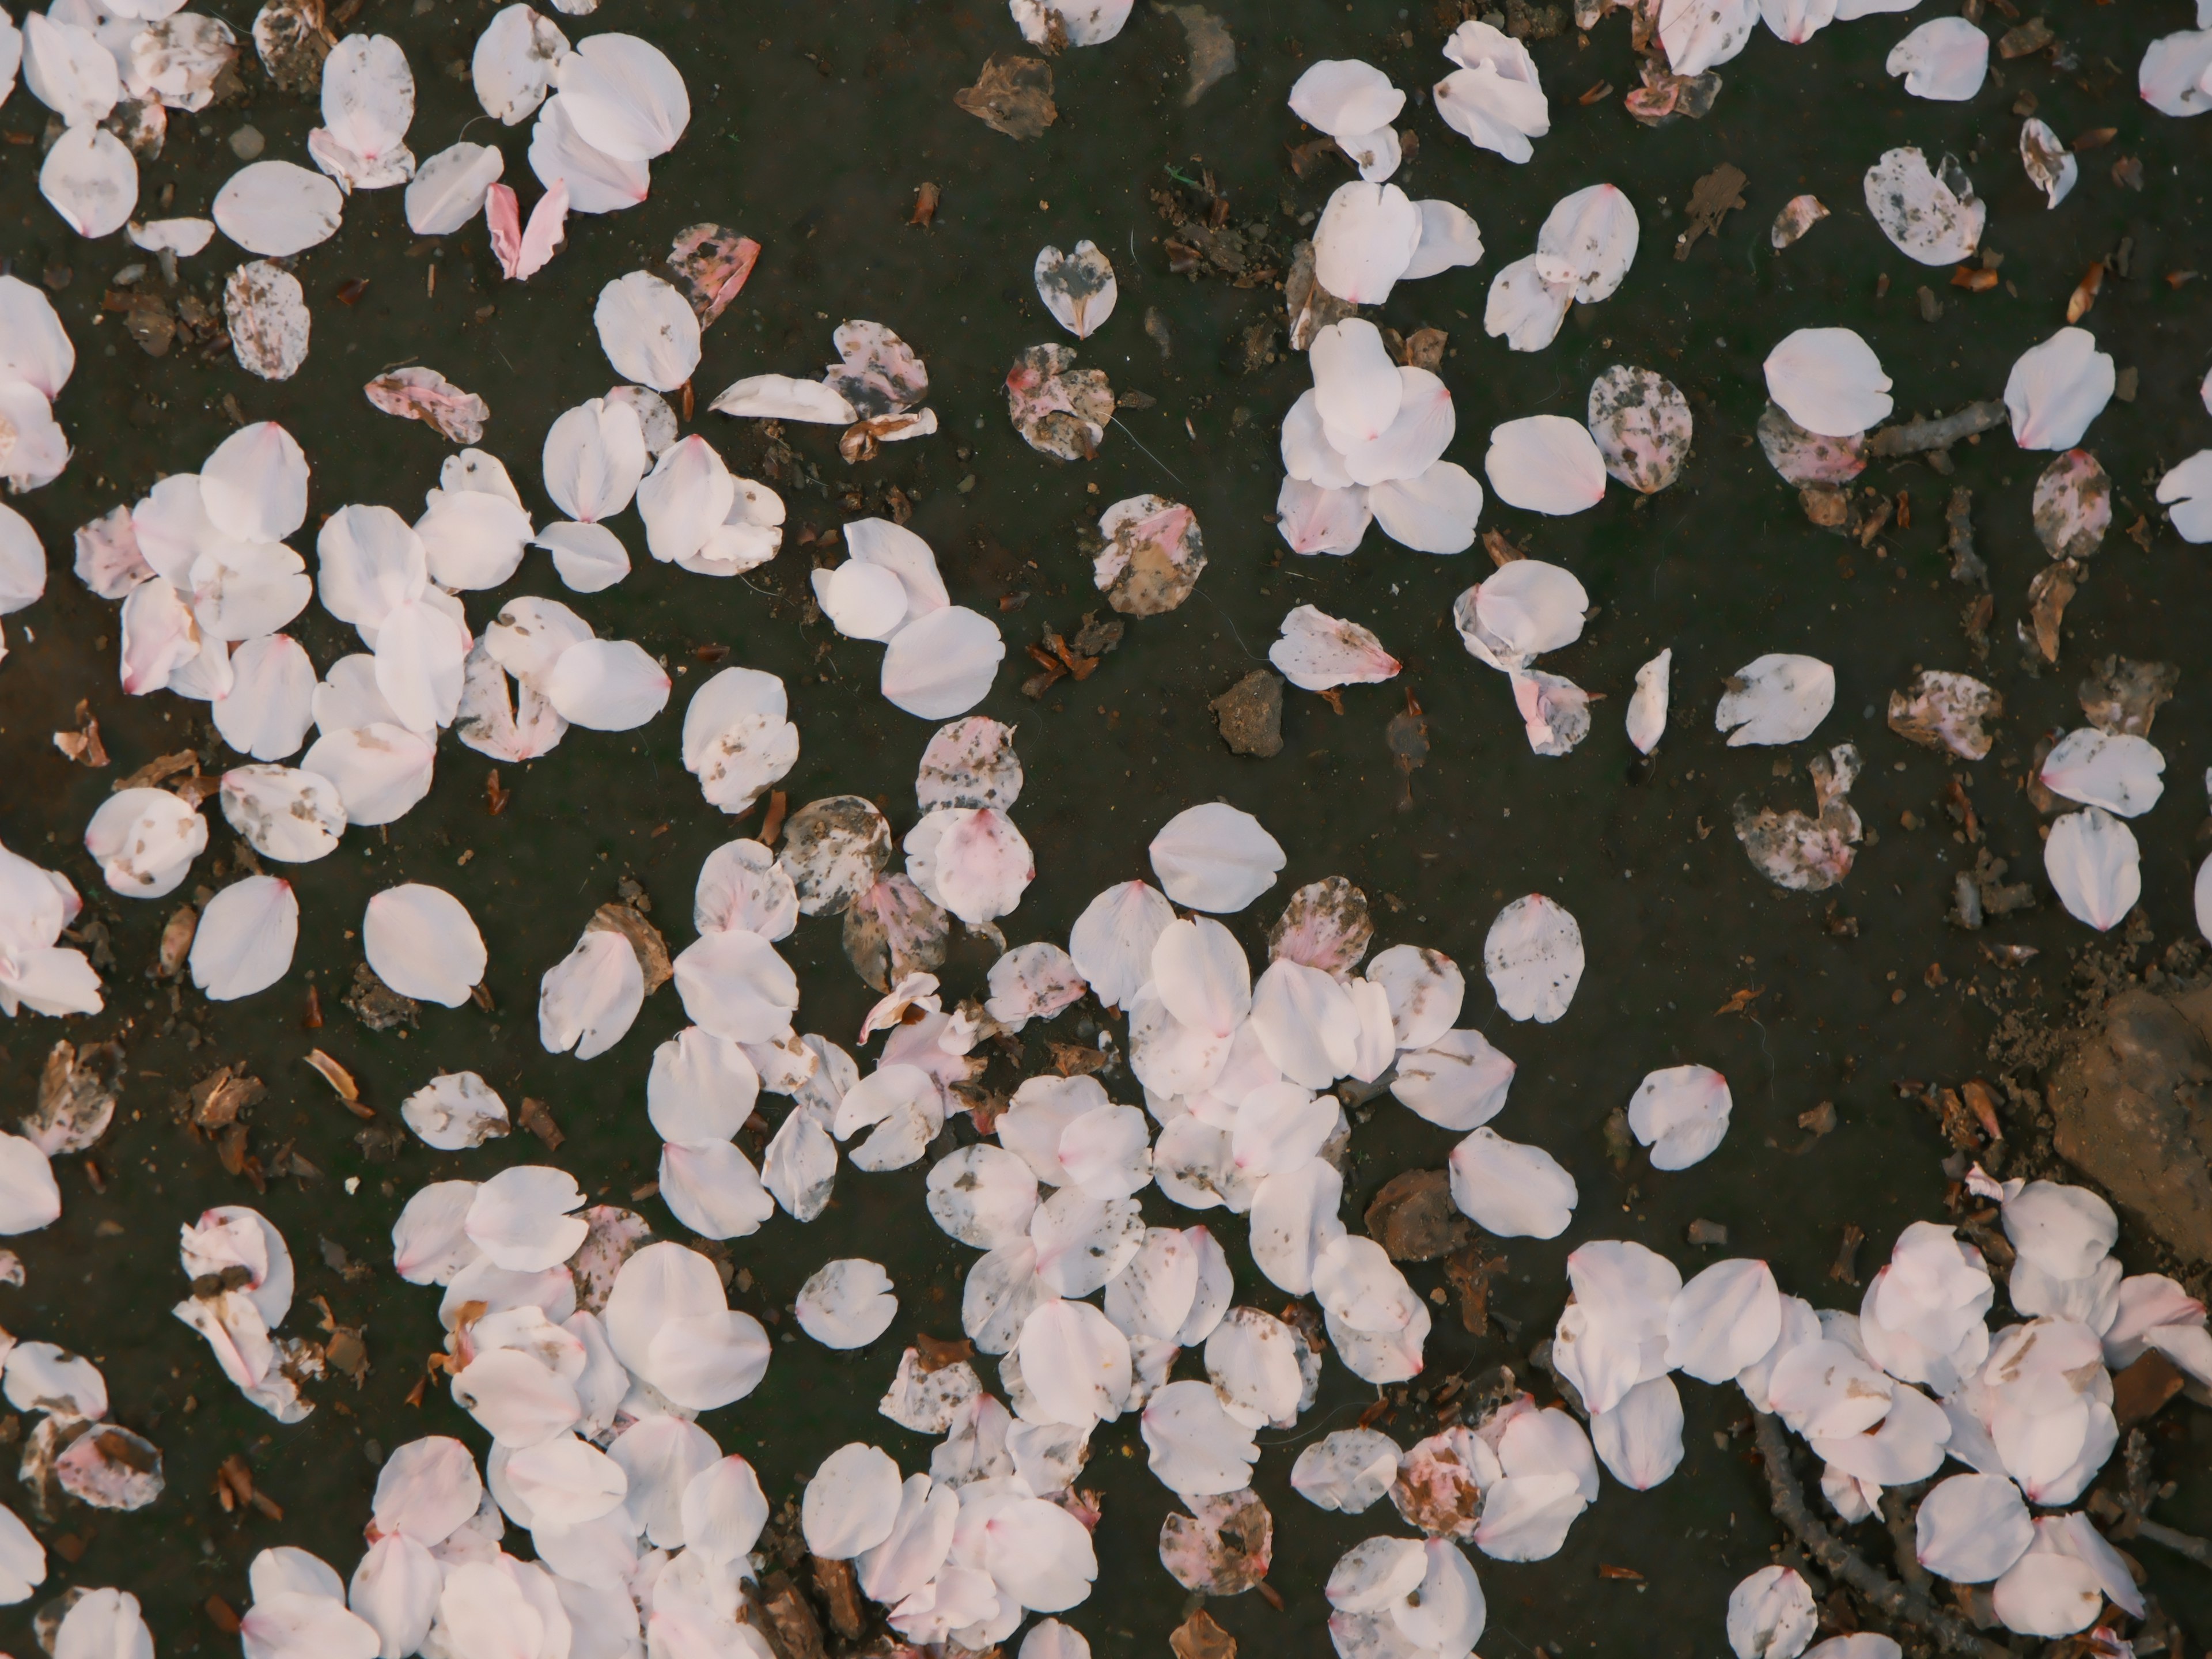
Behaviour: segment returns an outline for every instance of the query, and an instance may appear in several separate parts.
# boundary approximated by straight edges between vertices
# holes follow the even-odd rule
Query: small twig
[[[1934,1639],[1943,1650],[1977,1659],[2010,1659],[2009,1650],[1981,1637],[1964,1622],[1935,1605],[1924,1593],[1900,1583],[1841,1540],[1812,1512],[1789,1467],[1790,1450],[1780,1420],[1770,1413],[1754,1413],[1755,1431],[1776,1516],[1825,1571],[1844,1583],[1892,1620],[1912,1626]]]
[[[1994,400],[1972,403],[1946,416],[1900,422],[1875,431],[1866,441],[1866,453],[1877,458],[1893,458],[1950,447],[1954,444],[2006,422],[2009,416],[2006,404]]]
[[[2155,1542],[2203,1565],[2212,1567],[2212,1541],[2172,1528],[2146,1518],[2137,1521],[2135,1528],[2136,1535]]]

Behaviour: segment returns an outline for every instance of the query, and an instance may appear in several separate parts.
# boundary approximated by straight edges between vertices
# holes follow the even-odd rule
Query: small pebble
[[[265,149],[265,138],[258,128],[247,124],[235,130],[229,137],[228,144],[234,154],[241,161],[251,161],[259,157]]]

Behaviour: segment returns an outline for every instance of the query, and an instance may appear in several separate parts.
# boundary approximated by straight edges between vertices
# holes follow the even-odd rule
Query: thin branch
[[[2136,1522],[2135,1531],[2136,1535],[2155,1542],[2203,1565],[2212,1567],[2212,1541],[2166,1527],[2160,1523],[2144,1518]]]
[[[2002,402],[1985,401],[1969,404],[1947,416],[1905,422],[1879,429],[1866,441],[1866,453],[1877,458],[1893,458],[1947,448],[1960,441],[2004,423],[2009,418],[2007,406]]]
[[[1958,1617],[1936,1606],[1927,1595],[1900,1583],[1836,1536],[1809,1507],[1790,1468],[1790,1449],[1780,1420],[1770,1413],[1754,1413],[1755,1431],[1776,1516],[1824,1570],[1849,1586],[1892,1620],[1913,1626],[1931,1638],[1945,1651],[1975,1659],[2011,1659],[2009,1650],[1982,1637]]]

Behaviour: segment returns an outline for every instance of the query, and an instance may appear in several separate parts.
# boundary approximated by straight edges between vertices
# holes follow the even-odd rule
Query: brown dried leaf
[[[1748,176],[1733,164],[1725,162],[1695,182],[1684,210],[1689,225],[1677,238],[1674,258],[1683,261],[1699,237],[1709,233],[1717,234],[1727,212],[1745,207],[1741,191]]]
[[[1018,140],[1033,140],[1056,120],[1058,112],[1052,98],[1053,79],[1050,67],[1043,59],[1016,54],[996,53],[987,61],[975,85],[962,89],[953,95],[956,106],[995,130]]]
[[[1170,1645],[1176,1659],[1236,1659],[1237,1643],[1201,1607],[1170,1634]]]
[[[1449,1255],[1468,1243],[1473,1230],[1452,1201],[1449,1174],[1441,1169],[1404,1171],[1384,1184],[1365,1211],[1364,1228],[1394,1261],[1423,1261]]]
[[[2028,590],[2028,600],[2033,623],[2033,641],[2047,662],[2056,662],[2059,652],[2063,612],[2076,592],[2082,568],[2073,559],[2063,559],[2049,564],[2032,579]]]
[[[662,933],[630,903],[611,902],[599,906],[586,926],[586,931],[606,931],[620,933],[629,940],[636,956],[645,982],[645,994],[650,995],[672,978],[672,963]]]

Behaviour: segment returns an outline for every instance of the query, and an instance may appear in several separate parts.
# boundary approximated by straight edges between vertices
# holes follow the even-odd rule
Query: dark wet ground
[[[1984,1072],[1993,996],[2062,1008],[2069,954],[2090,939],[2041,884],[2036,813],[2016,781],[2037,733],[2079,723],[2072,689],[2093,658],[2116,651],[2181,665],[2180,696],[2159,718],[2169,799],[2136,826],[2155,946],[2190,934],[2202,802],[2195,780],[2211,758],[2200,620],[2209,580],[2199,556],[2154,525],[2148,550],[2115,531],[2075,602],[2060,665],[2037,678],[2010,640],[2042,562],[2027,519],[2039,465],[2000,434],[1957,453],[1997,597],[1986,669],[1969,653],[1941,542],[1949,483],[1916,463],[1875,466],[1866,482],[1911,492],[1914,526],[1881,555],[1807,523],[1753,442],[1760,362],[1791,328],[1843,322],[1860,329],[1896,377],[1899,414],[1999,395],[2011,360],[2061,322],[2080,276],[2130,240],[2132,276],[2109,276],[2087,324],[2141,378],[2088,439],[2116,482],[2118,526],[2149,507],[2155,476],[2204,442],[2204,285],[2161,279],[2211,265],[2202,197],[2203,133],[2150,112],[2132,94],[2135,64],[2152,36],[2190,25],[2174,0],[2046,11],[2070,66],[2022,58],[1963,106],[1908,100],[1881,71],[1893,42],[1922,17],[1832,27],[1795,51],[1762,31],[1704,122],[1648,131],[1618,94],[1635,82],[1620,15],[1534,46],[1555,125],[1519,168],[1471,149],[1423,106],[1399,184],[1474,214],[1483,263],[1401,289],[1378,321],[1448,330],[1460,435],[1449,453],[1478,470],[1492,424],[1540,411],[1580,415],[1589,380],[1615,361],[1661,369],[1691,395],[1698,452],[1680,484],[1546,521],[1496,506],[1485,514],[1534,555],[1566,564],[1589,586],[1597,617],[1547,668],[1607,693],[1595,734],[1571,758],[1528,753],[1502,678],[1462,652],[1447,621],[1451,599],[1490,567],[1410,554],[1372,534],[1351,561],[1297,560],[1270,526],[1284,410],[1307,383],[1305,366],[1273,339],[1274,361],[1247,371],[1243,340],[1279,316],[1273,285],[1242,289],[1170,275],[1151,192],[1211,171],[1235,218],[1281,252],[1346,173],[1332,161],[1299,181],[1285,147],[1306,137],[1282,104],[1304,61],[1359,55],[1425,88],[1448,67],[1436,52],[1450,20],[1385,6],[1224,1],[1241,62],[1233,76],[1184,108],[1184,33],[1142,5],[1121,40],[1053,66],[1060,117],[1023,145],[953,106],[988,54],[1019,46],[999,6],[848,3],[818,7],[613,1],[585,25],[643,33],[684,69],[696,114],[641,210],[572,222],[554,265],[528,286],[501,285],[478,230],[426,250],[406,231],[398,191],[356,197],[338,236],[294,262],[315,313],[313,356],[295,380],[274,386],[179,349],[161,362],[95,319],[122,239],[70,238],[34,193],[43,110],[20,91],[0,117],[0,204],[12,267],[56,292],[80,366],[57,412],[80,447],[58,483],[18,502],[54,560],[46,599],[8,621],[0,840],[59,866],[109,929],[108,1012],[65,1024],[27,1018],[0,1033],[0,1088],[27,1105],[47,1046],[63,1032],[129,1048],[129,1084],[117,1126],[93,1158],[62,1161],[65,1213],[55,1227],[15,1242],[30,1275],[0,1296],[0,1324],[94,1354],[118,1418],[165,1449],[169,1490],[131,1516],[75,1510],[41,1528],[63,1585],[119,1583],[143,1598],[163,1651],[228,1650],[201,1604],[241,1606],[256,1549],[289,1542],[350,1571],[380,1450],[428,1431],[484,1438],[437,1387],[404,1404],[436,1342],[436,1291],[399,1284],[386,1267],[388,1227],[407,1194],[430,1181],[546,1157],[530,1138],[375,1161],[301,1055],[320,1043],[359,1078],[387,1127],[401,1098],[441,1068],[479,1070],[510,1103],[546,1101],[568,1139],[556,1158],[608,1202],[652,1180],[659,1147],[642,1109],[652,1048],[684,1022],[672,989],[611,1054],[582,1065],[538,1048],[536,979],[632,876],[676,948],[690,940],[690,887],[701,859],[740,828],[702,802],[676,757],[687,691],[708,644],[788,684],[802,749],[791,803],[857,792],[878,798],[902,832],[928,725],[890,709],[875,692],[877,650],[802,620],[809,528],[877,509],[896,485],[955,597],[1000,617],[1011,656],[982,710],[1018,725],[1038,879],[1006,926],[1008,939],[1059,939],[1096,890],[1146,871],[1144,848],[1171,813],[1221,796],[1258,814],[1289,850],[1278,893],[1232,920],[1259,957],[1280,896],[1340,872],[1366,890],[1378,947],[1401,939],[1449,951],[1469,967],[1506,899],[1542,890],[1580,918],[1589,969],[1569,1017],[1517,1027],[1471,994],[1468,1016],[1520,1062],[1498,1127],[1574,1170],[1583,1203],[1567,1237],[1514,1243],[1494,1301],[1519,1340],[1462,1331],[1439,1308],[1431,1379],[1499,1364],[1528,1376],[1576,1242],[1626,1236],[1689,1269],[1712,1255],[1685,1242],[1694,1218],[1729,1229],[1729,1250],[1772,1260],[1785,1290],[1854,1307],[1858,1291],[1829,1278],[1846,1224],[1864,1229],[1869,1271],[1899,1229],[1945,1212],[1934,1120],[1892,1081]],[[80,843],[83,823],[120,774],[160,753],[214,743],[202,707],[115,690],[113,611],[68,574],[69,532],[193,466],[239,416],[283,422],[314,464],[310,526],[352,501],[386,501],[411,518],[447,446],[368,408],[358,386],[381,369],[421,361],[489,400],[487,447],[506,460],[540,520],[553,516],[537,484],[546,422],[613,379],[590,331],[601,285],[701,219],[736,228],[766,246],[739,302],[707,335],[697,430],[761,477],[763,438],[703,405],[731,380],[762,371],[811,374],[845,317],[880,319],[925,356],[944,427],[858,470],[839,464],[829,428],[795,428],[782,491],[793,533],[775,562],[742,581],[713,582],[649,561],[635,519],[617,525],[637,567],[618,588],[575,603],[682,671],[670,708],[641,730],[572,733],[553,756],[501,771],[513,804],[485,808],[486,761],[448,741],[435,789],[390,831],[353,830],[333,856],[294,871],[304,917],[294,972],[242,1005],[214,1008],[141,977],[174,902],[121,902],[103,889]],[[1733,1392],[1685,1383],[1687,1457],[1654,1493],[1608,1482],[1554,1560],[1480,1563],[1495,1655],[1553,1651],[1717,1654],[1725,1596],[1777,1539]],[[730,1249],[757,1287],[732,1297],[771,1311],[824,1259],[867,1255],[890,1267],[902,1311],[872,1350],[781,1341],[762,1389],[706,1421],[780,1499],[835,1445],[854,1437],[887,1446],[909,1468],[929,1443],[874,1414],[901,1343],[957,1334],[959,1288],[971,1255],[927,1222],[924,1167],[839,1179],[837,1205],[805,1230],[779,1215]],[[301,1279],[288,1329],[366,1323],[366,1386],[321,1385],[305,1424],[282,1429],[246,1404],[167,1309],[185,1287],[173,1231],[204,1206],[258,1203],[289,1239]],[[1729,751],[1711,729],[1722,676],[1764,651],[1808,651],[1836,665],[1839,695],[1819,743],[1862,747],[1867,775],[1853,797],[1878,836],[1834,895],[1772,889],[1729,829],[1733,802],[1808,807],[1812,746]],[[1134,622],[1119,651],[1084,683],[1021,693],[1018,654],[1097,606],[1078,539],[1107,503],[1156,489],[1196,508],[1211,562],[1194,599],[1175,615]],[[1094,239],[1115,260],[1121,307],[1079,350],[1121,390],[1157,400],[1111,428],[1095,462],[1065,466],[1029,451],[998,389],[1022,348],[1061,337],[1029,283],[1043,243]],[[493,1012],[426,1008],[414,1030],[373,1034],[341,1008],[364,900],[403,880],[444,885],[469,905],[490,947]],[[1487,283],[1566,191],[1602,179],[1621,186],[1643,220],[1643,248],[1620,293],[1577,310],[1547,350],[1510,355],[1480,328]],[[1403,683],[1345,694],[1343,713],[1289,691],[1285,749],[1267,761],[1232,757],[1205,702],[1260,664],[1283,612],[1307,601],[1368,624],[1407,662]],[[1102,1654],[1158,1653],[1187,1602],[1153,1553],[1168,1495],[1146,1471],[1133,1419],[1100,1431],[1083,1481],[1103,1494],[1098,1591],[1071,1617]],[[1253,1650],[1326,1651],[1321,1583],[1336,1555],[1389,1511],[1324,1516],[1288,1491],[1296,1445],[1350,1423],[1373,1395],[1333,1362],[1318,1405],[1257,1473],[1276,1519],[1279,1613],[1256,1595],[1211,1610]],[[1983,295],[1899,256],[1864,216],[1858,175],[1901,142],[1959,152],[1990,205],[2005,286]],[[1615,1170],[1601,1127],[1648,1069],[1689,1060],[1720,1067],[1736,1095],[1730,1136],[1695,1170]],[[445,71],[465,58],[493,6],[370,3],[350,26],[393,35],[412,62],[417,155],[498,131]],[[173,123],[141,201],[203,213],[248,121],[298,157],[312,107],[273,90]],[[1947,764],[1884,730],[1876,710],[1920,665],[1984,673],[2008,714],[1992,757]],[[173,1112],[176,1095],[217,1064],[234,1062],[270,1087],[252,1127],[264,1158],[288,1145],[325,1173],[260,1194]],[[2039,886],[2042,908],[1971,936],[1944,925],[1953,875],[1972,859],[1942,808],[1947,779],[1966,775],[1990,847]],[[848,1040],[872,996],[845,962],[835,922],[805,921],[785,947],[802,986],[800,1027]],[[2029,90],[2062,136],[2111,125],[2060,210],[2045,212],[2017,161],[2013,100]],[[1455,1138],[1384,1103],[1356,1136],[1347,1217],[1401,1169],[1439,1165]],[[2212,1528],[2212,1415],[2179,1404],[2158,1425],[2170,1525]],[[1674,725],[1648,769],[1620,732],[1636,665],[1670,644]],[[1669,256],[1692,184],[1723,161],[1749,174],[1744,209],[1678,262]],[[1383,738],[1410,690],[1425,714],[1431,750],[1403,809]],[[2158,1593],[2197,1636],[2212,1634],[2202,1571],[2141,1546]],[[62,762],[46,738],[88,696],[116,768],[96,774]],[[214,1497],[216,1467],[248,1458],[283,1522],[225,1515]],[[1836,216],[1778,256],[1766,228],[1790,196],[1817,193]],[[291,629],[319,665],[360,647],[312,606]],[[231,841],[210,803],[214,846],[178,898],[222,883]],[[1281,1299],[1250,1269],[1240,1225],[1206,1217],[1230,1244],[1245,1296]],[[236,252],[219,240],[186,270],[212,302]],[[966,943],[945,970],[948,992],[977,989],[990,950]],[[569,598],[540,554],[504,592]],[[1796,1120],[1832,1101],[1840,1127],[1809,1151]],[[1983,958],[1989,940],[2045,954],[2002,975]],[[1417,1401],[1386,1425],[1407,1443],[1434,1425]],[[374,1267],[350,1279],[325,1265],[319,1238]],[[927,229],[906,222],[917,185],[943,190]],[[33,1644],[21,1607],[0,1629],[19,1655]],[[638,1205],[659,1231],[684,1234],[654,1199]],[[520,186],[527,127],[504,137]],[[1927,283],[1943,314],[1922,322],[1913,290]],[[327,1023],[301,1030],[311,979]],[[1443,1283],[1434,1265],[1408,1274],[1424,1292]]]

